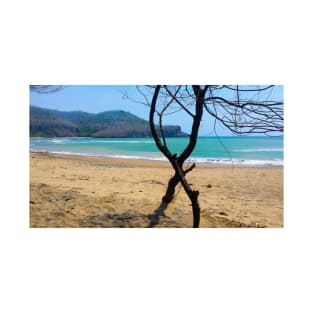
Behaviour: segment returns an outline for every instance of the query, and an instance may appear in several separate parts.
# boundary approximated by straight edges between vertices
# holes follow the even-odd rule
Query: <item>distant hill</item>
[[[122,111],[108,111],[97,114],[95,114],[79,111],[74,111],[68,112],[46,109],[33,106],[30,106],[30,137],[108,137],[112,138],[131,137],[151,137],[150,127],[148,122],[128,112]],[[187,135],[182,132],[180,126],[171,125],[163,126],[165,137],[182,137]]]
[[[68,120],[54,114],[53,111],[36,107],[30,107],[30,135],[33,137],[69,137],[76,136],[78,132],[78,129],[76,125]]]

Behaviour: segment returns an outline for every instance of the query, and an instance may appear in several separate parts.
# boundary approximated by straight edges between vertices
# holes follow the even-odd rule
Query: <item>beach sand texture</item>
[[[169,178],[173,175],[173,171],[167,162],[107,158],[71,156],[42,153],[30,153],[30,227],[188,227],[192,227],[192,210],[188,199],[183,190],[179,186],[177,190],[178,194],[165,210],[165,216],[159,216],[155,212],[160,211],[161,199],[166,189]],[[201,164],[196,167],[187,177],[193,188],[200,191],[199,201],[201,208],[201,218],[200,227],[283,227],[283,167],[248,167]]]

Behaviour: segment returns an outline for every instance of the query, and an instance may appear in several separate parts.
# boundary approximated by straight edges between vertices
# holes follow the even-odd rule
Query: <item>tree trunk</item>
[[[156,109],[156,105],[161,86],[157,85],[151,102],[149,118],[149,122],[152,135],[159,150],[165,155],[172,165],[173,169],[175,170],[175,174],[169,181],[166,193],[161,200],[165,203],[171,202],[174,196],[176,187],[179,181],[181,183],[185,191],[191,202],[193,214],[193,227],[198,229],[200,222],[200,207],[198,201],[199,192],[192,189],[184,176],[195,167],[195,163],[187,169],[183,171],[183,165],[185,161],[191,154],[197,142],[197,138],[200,124],[203,112],[205,89],[201,90],[200,86],[193,86],[196,99],[196,105],[195,114],[192,114],[193,118],[193,121],[191,133],[189,137],[189,142],[183,152],[177,157],[177,154],[172,154],[169,150],[166,144],[166,139],[162,133],[163,143],[160,139],[155,126],[154,120]],[[162,115],[170,103],[170,101],[159,115],[159,124],[162,129]]]
[[[189,184],[185,177],[186,173],[190,171],[194,166],[194,165],[189,168],[188,170],[184,171],[177,161],[177,159],[175,159],[172,163],[173,166],[175,170],[176,175],[179,177],[179,181],[180,181],[185,191],[191,202],[193,214],[193,226],[194,228],[198,228],[200,223],[200,208],[198,200],[199,192],[200,191],[192,190],[192,189]]]
[[[193,228],[199,228],[200,220],[200,208],[198,200],[199,192],[200,191],[191,191],[193,192],[189,195],[188,193],[188,195],[190,199],[192,204],[193,216]]]
[[[178,164],[177,159],[173,158],[171,163],[175,171],[175,175],[169,180],[168,187],[166,192],[162,199],[163,203],[170,203],[174,196],[176,186],[180,181],[187,195],[191,202],[193,215],[193,227],[198,229],[200,222],[200,208],[198,200],[199,191],[192,190],[185,176],[190,171],[196,166],[194,164],[186,170],[183,170],[181,165]]]
[[[165,194],[162,199],[162,202],[167,203],[167,204],[171,202],[173,200],[175,192],[176,187],[180,181],[179,174],[175,171],[175,175],[169,180],[167,189]],[[183,170],[183,164],[178,164],[178,165],[181,169],[182,173],[183,171],[183,173],[185,177],[187,173],[193,170],[196,165],[194,162],[190,167],[185,170]],[[176,168],[173,166],[174,170]]]
[[[176,174],[169,180],[167,189],[165,194],[162,199],[162,202],[166,203],[170,203],[173,200],[175,192],[176,187],[179,182],[179,176]]]

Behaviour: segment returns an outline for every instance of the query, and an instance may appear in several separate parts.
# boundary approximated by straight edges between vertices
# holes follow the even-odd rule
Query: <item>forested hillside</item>
[[[123,111],[109,111],[95,114],[78,111],[67,112],[54,110],[50,110],[32,106],[30,106],[30,136],[33,137],[94,137],[151,137],[150,127],[148,122],[130,113]],[[182,132],[180,126],[166,125],[168,126],[164,126],[164,134],[168,137],[179,137],[186,136],[186,134]]]

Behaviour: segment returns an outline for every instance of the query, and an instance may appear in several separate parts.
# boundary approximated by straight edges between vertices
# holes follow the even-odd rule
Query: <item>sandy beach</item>
[[[181,188],[177,187],[177,194],[174,200],[165,210],[165,216],[159,216],[155,213],[160,207],[162,197],[166,189],[167,183],[173,172],[170,166],[167,162],[60,155],[44,153],[32,153],[30,155],[30,227],[192,227],[192,216],[191,207],[188,199]],[[201,218],[200,227],[283,227],[283,167],[245,167],[202,164],[197,166],[187,177],[193,188],[200,191]]]

